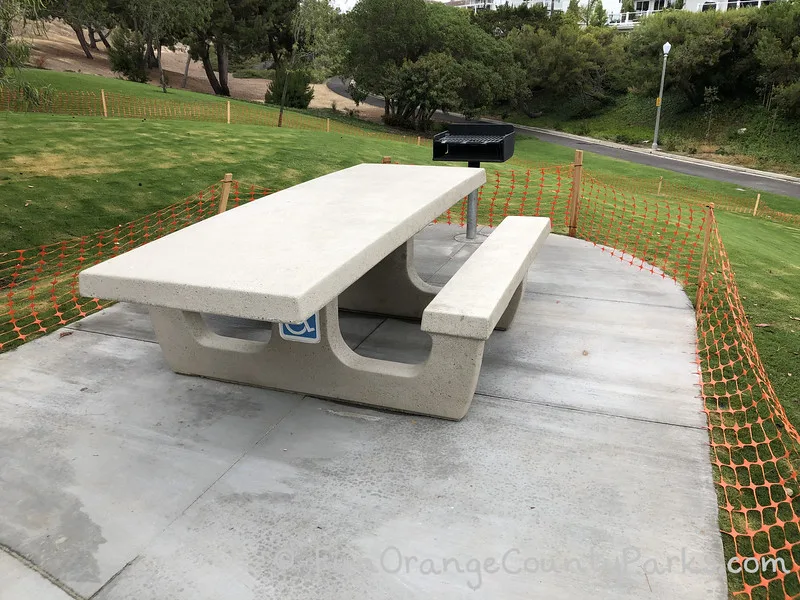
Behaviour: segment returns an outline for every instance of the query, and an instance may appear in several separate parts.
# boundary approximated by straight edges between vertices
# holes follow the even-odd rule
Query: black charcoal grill
[[[433,142],[433,160],[450,161],[466,161],[471,166],[478,167],[480,162],[505,162],[513,156],[515,136],[513,126],[505,124],[479,124],[450,124],[447,131],[435,135]]]
[[[466,161],[469,167],[479,168],[481,162],[504,162],[511,158],[514,152],[515,135],[513,125],[503,124],[464,123],[448,125],[448,130],[435,135],[433,141],[433,161]],[[466,239],[471,241],[476,239],[477,219],[477,190],[468,195]]]

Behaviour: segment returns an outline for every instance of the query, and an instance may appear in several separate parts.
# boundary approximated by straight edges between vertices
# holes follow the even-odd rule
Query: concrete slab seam
[[[461,245],[456,249],[448,256],[448,260],[442,265],[431,275],[430,275],[429,279],[433,279],[441,270],[449,264],[452,260],[466,245],[465,243],[461,243]]]
[[[672,423],[664,421],[635,417],[627,415],[621,415],[600,411],[594,411],[583,408],[521,398],[502,396],[484,392],[476,392],[474,397],[483,397],[495,400],[504,400],[568,411],[586,414],[596,415],[627,420],[681,428],[707,431],[707,426],[695,426],[677,423]],[[703,413],[702,409],[698,409],[698,414]]]
[[[356,346],[352,349],[355,351],[364,343],[366,342],[368,338],[376,332],[387,320],[387,318],[383,318]]]
[[[98,335],[108,337],[118,338],[147,343],[155,344],[159,343],[157,341],[144,339],[136,337],[124,335],[117,333],[109,333],[94,331],[88,329],[73,327],[81,321],[79,320],[72,323],[65,325],[64,328],[76,332]],[[108,306],[113,306],[115,303]]]
[[[138,554],[124,565],[107,580],[100,586],[97,591],[90,596],[88,600],[91,600],[97,597],[107,587],[117,579],[125,570],[136,562],[142,555]]]
[[[301,396],[297,405],[296,405],[279,419],[271,426],[252,444],[241,453],[218,477],[202,490],[198,496],[183,509],[180,514],[170,521],[153,539],[157,538],[170,528],[176,521],[182,517],[212,488],[226,475],[246,456],[254,449],[274,430],[288,417],[293,413],[306,398],[306,396],[297,394]]]
[[[70,587],[48,572],[39,566],[31,560],[4,543],[0,542],[0,551],[4,552],[12,558],[21,563],[29,569],[35,572],[56,587],[75,600],[87,600]]]

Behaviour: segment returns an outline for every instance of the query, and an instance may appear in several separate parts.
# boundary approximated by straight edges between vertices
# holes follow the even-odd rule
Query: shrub
[[[231,71],[231,73],[236,79],[262,79],[269,80],[273,79],[275,74],[274,70],[270,69],[246,68],[239,68]]]
[[[113,33],[110,40],[109,59],[112,70],[122,74],[127,80],[143,83],[147,82],[148,76],[146,67],[145,46],[143,38],[139,32],[135,32],[122,28],[117,28]]]
[[[288,84],[287,81],[287,71],[280,67],[275,74],[275,78],[268,85],[264,101],[268,104],[280,105],[285,84],[287,86],[284,106],[303,109],[307,108],[313,96],[313,90],[310,85],[310,76],[305,71],[292,71],[288,72]]]
[[[790,118],[797,118],[800,114],[800,82],[794,82],[794,83],[776,88],[774,98],[774,102],[779,112]]]

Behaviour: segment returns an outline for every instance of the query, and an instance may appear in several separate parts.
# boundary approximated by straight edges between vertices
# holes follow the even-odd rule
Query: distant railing
[[[609,13],[608,18],[608,24],[610,25],[619,27],[632,26],[639,22],[643,17],[663,11],[660,10],[649,10],[645,11],[637,11],[617,13]]]

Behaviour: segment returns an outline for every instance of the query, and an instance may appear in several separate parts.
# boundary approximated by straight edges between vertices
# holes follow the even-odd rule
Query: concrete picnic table
[[[468,411],[479,373],[485,341],[496,327],[503,329],[511,322],[523,292],[527,269],[550,229],[548,218],[509,217],[442,290],[423,282],[413,269],[413,235],[485,181],[485,170],[472,168],[363,164],[314,179],[197,223],[81,272],[81,294],[148,305],[155,332],[167,361],[175,372],[292,391],[458,420]],[[422,329],[433,337],[431,355],[425,363],[412,365],[361,357],[342,340],[338,317],[339,308],[422,320]],[[208,328],[203,313],[274,322],[269,343],[220,336]]]

